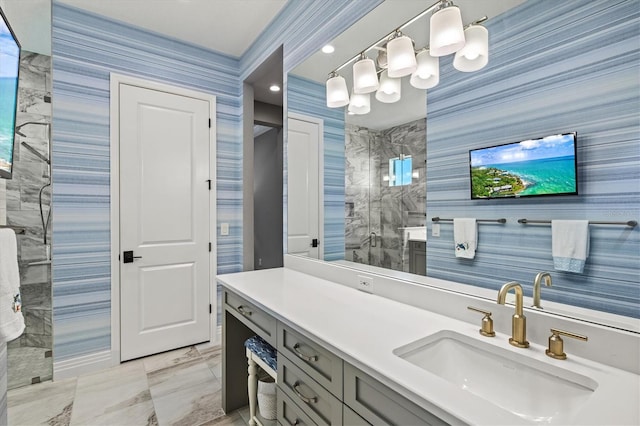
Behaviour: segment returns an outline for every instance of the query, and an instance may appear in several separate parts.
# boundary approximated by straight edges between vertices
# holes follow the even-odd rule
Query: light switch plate
[[[223,236],[228,236],[229,234],[229,224],[227,223],[221,223],[220,230],[220,234]]]

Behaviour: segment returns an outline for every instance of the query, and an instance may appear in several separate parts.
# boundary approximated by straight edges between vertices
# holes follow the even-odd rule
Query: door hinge
[[[211,315],[212,311],[212,306],[213,305],[209,304],[209,312]]]
[[[212,244],[210,241],[208,244],[208,249],[210,253],[212,250]]]
[[[211,128],[212,124],[211,118],[209,118],[208,123],[208,127]]]
[[[211,181],[212,183],[211,179],[209,179],[206,181],[208,184],[208,189],[211,190]]]

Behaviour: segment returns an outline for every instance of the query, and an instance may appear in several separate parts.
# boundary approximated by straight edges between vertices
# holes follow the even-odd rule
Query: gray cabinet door
[[[342,402],[334,396],[293,363],[286,357],[279,354],[278,361],[278,387],[301,408],[308,417],[317,424],[322,425],[337,425],[342,424]]]
[[[294,426],[316,425],[304,412],[301,408],[297,406],[293,400],[289,397],[279,388],[276,389],[277,409],[277,419],[279,424],[287,426],[289,425]]]
[[[372,424],[377,425],[444,425],[448,424],[432,414],[356,368],[345,362],[344,367],[344,402],[360,416]]]
[[[421,241],[409,241],[409,272],[412,273],[421,275],[426,276],[426,243]]]
[[[229,312],[271,345],[276,347],[276,319],[263,311],[240,296],[228,290],[224,290],[224,302],[228,312]]]
[[[342,383],[342,359],[337,356],[312,340],[295,331],[289,327],[279,322],[278,324],[277,333],[278,352],[284,355],[340,400],[342,399],[342,392],[343,388]]]

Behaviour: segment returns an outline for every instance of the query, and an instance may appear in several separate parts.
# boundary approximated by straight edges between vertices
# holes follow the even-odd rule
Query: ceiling
[[[240,57],[281,10],[288,0],[54,0],[58,2],[79,8],[107,17],[232,56]],[[32,0],[4,0],[23,2]]]
[[[0,6],[7,17],[14,32],[23,50],[51,56],[51,0],[0,0]]]

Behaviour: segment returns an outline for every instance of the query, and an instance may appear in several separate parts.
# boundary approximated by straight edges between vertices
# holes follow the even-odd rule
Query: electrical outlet
[[[373,278],[371,277],[366,276],[358,275],[358,287],[357,285],[358,290],[369,293],[373,293]]]
[[[440,235],[440,225],[438,224],[433,224],[432,227],[432,236],[435,237],[439,237]]]
[[[221,223],[220,229],[220,233],[222,236],[226,236],[229,235],[229,223]]]

